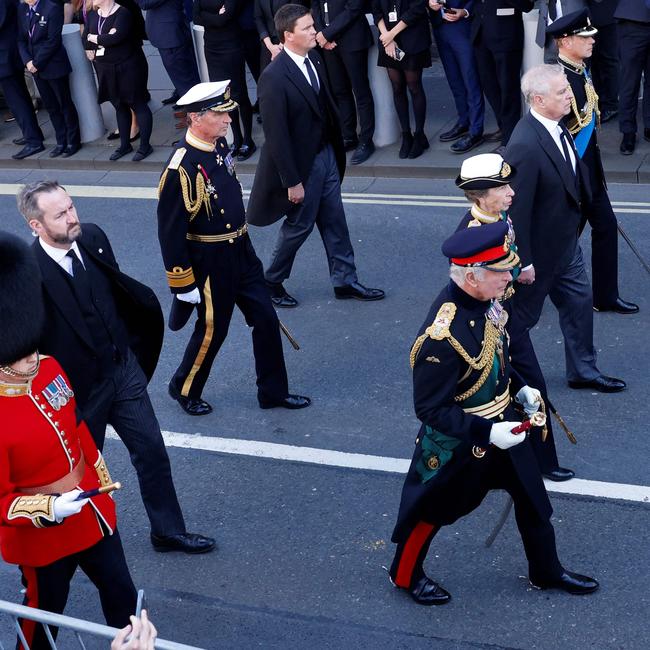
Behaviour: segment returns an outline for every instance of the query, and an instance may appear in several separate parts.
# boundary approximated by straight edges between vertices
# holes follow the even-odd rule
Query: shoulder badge
[[[442,340],[451,336],[450,330],[450,326],[455,316],[457,308],[455,304],[451,302],[445,302],[440,308],[432,324],[424,331],[432,340]]]
[[[178,170],[178,169],[183,158],[187,151],[185,147],[182,147],[176,150],[168,165],[168,169]]]

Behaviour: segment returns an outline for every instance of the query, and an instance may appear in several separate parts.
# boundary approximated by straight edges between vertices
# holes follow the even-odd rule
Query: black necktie
[[[319,92],[319,84],[317,76],[314,70],[312,65],[307,57],[304,60],[304,65],[306,66],[309,78],[310,84],[317,96]]]
[[[67,257],[72,261],[72,284],[80,297],[87,297],[90,293],[90,286],[86,270],[74,250],[70,249],[67,254]]]
[[[571,174],[575,176],[576,173],[573,166],[571,157],[569,153],[569,146],[567,140],[567,134],[563,129],[560,135],[560,140],[562,147],[565,159],[571,172]]]
[[[554,21],[557,19],[557,9],[556,0],[548,0],[548,14],[551,20]]]

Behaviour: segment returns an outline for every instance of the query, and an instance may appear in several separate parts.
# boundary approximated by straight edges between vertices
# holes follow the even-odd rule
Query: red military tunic
[[[116,525],[115,504],[109,495],[94,496],[80,513],[66,518],[60,525],[54,522],[51,493],[74,489],[89,490],[111,482],[104,462],[84,422],[77,422],[75,401],[66,376],[55,359],[43,356],[39,372],[28,384],[0,383],[0,551],[5,561],[23,566],[40,567],[93,546],[106,534],[112,535]],[[30,488],[46,487],[59,483],[60,489],[42,490],[43,494],[34,495]]]

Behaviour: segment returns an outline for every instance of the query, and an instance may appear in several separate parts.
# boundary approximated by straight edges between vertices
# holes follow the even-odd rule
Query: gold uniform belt
[[[205,243],[214,243],[223,242],[234,243],[234,240],[242,236],[247,233],[248,227],[245,222],[242,226],[235,231],[228,233],[216,235],[202,235],[190,233],[186,233],[186,240],[195,241]]]
[[[485,404],[473,407],[462,408],[465,413],[476,415],[488,419],[492,419],[497,417],[506,410],[511,400],[508,382],[508,385],[503,393],[499,395],[493,400]]]

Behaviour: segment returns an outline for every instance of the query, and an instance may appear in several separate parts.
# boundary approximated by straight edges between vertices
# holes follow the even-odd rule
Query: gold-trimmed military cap
[[[494,271],[511,271],[521,263],[519,257],[513,249],[509,236],[509,228],[507,222],[502,220],[484,225],[479,228],[465,228],[456,232],[443,243],[441,249],[443,254],[455,265],[467,267],[479,267]]]
[[[235,101],[231,99],[229,83],[230,85],[230,79],[214,82],[204,82],[195,85],[182,96],[177,102],[176,107],[189,113],[198,113],[210,110],[217,112],[227,112],[237,109],[238,105]]]
[[[463,161],[459,175],[456,179],[456,186],[464,190],[474,190],[487,189],[504,185],[510,183],[516,174],[516,170],[503,159],[501,155],[494,153],[487,153],[473,156]]]
[[[556,39],[572,36],[590,37],[598,33],[598,31],[591,22],[588,8],[568,13],[554,21],[546,28],[546,33]]]

